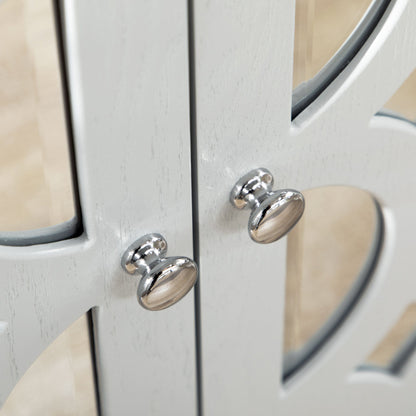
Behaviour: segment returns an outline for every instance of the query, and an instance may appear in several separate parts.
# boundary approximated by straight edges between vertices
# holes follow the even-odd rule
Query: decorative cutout
[[[340,0],[336,1],[330,0],[296,0],[296,7],[295,38],[293,85],[294,88],[315,76],[335,54],[354,30],[373,0]]]
[[[396,92],[389,100],[379,114],[392,116],[408,120],[415,124],[416,124],[416,69],[406,80]]]
[[[62,88],[52,1],[48,0],[7,0],[0,3],[0,36],[3,42],[0,52],[0,117],[1,121],[0,134],[0,221],[0,242],[6,244],[13,239],[12,232],[31,230],[64,223],[73,218],[75,213],[63,94]],[[43,232],[58,233],[54,228]],[[25,235],[21,233],[15,237],[24,239]],[[6,236],[1,232],[10,232]],[[35,235],[32,231],[32,242]]]
[[[412,303],[405,311],[393,327],[366,360],[365,364],[358,368],[361,370],[374,370],[385,371],[394,374],[399,374],[416,348],[416,303]]]
[[[324,90],[350,62],[374,29],[389,5],[390,0],[296,0],[296,9],[293,78],[292,120],[321,94]]]
[[[54,415],[77,416],[92,416],[97,415],[92,361],[91,356],[88,324],[86,314],[73,324],[65,331],[42,353],[17,384],[4,404],[0,411],[0,416],[9,416],[28,415],[35,416]]]
[[[289,233],[287,245],[287,263],[283,375],[283,379],[287,379],[315,354],[347,316],[369,281],[373,267],[377,259],[382,239],[382,220],[380,210],[374,198],[367,192],[354,187],[333,186],[304,191],[306,206],[303,217],[295,228]]]

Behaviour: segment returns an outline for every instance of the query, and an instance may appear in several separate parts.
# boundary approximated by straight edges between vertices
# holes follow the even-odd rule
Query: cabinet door
[[[404,1],[391,2],[354,55],[311,103],[292,120],[292,71],[295,17],[295,1],[196,1],[193,12],[195,117],[198,177],[200,289],[199,298],[203,410],[205,415],[350,415],[355,412],[364,415],[412,415],[416,410],[413,394],[416,377],[415,359],[409,359],[401,375],[373,371],[357,370],[386,334],[403,311],[415,298],[413,239],[416,202],[414,166],[416,147],[414,125],[391,117],[374,116],[416,66],[415,34],[416,3]],[[231,188],[242,175],[258,167],[268,168],[274,175],[276,188],[308,189],[331,185],[345,185],[367,190],[380,202],[379,253],[368,273],[371,277],[326,340],[294,377],[284,381],[283,354],[286,260],[287,250],[285,238],[271,244],[257,244],[250,240],[247,231],[248,214],[235,209],[229,202]]]
[[[193,296],[189,295],[176,305],[161,312],[151,312],[140,307],[136,298],[138,279],[127,274],[121,267],[121,258],[130,243],[146,233],[160,232],[169,242],[169,255],[192,256],[192,231],[188,72],[187,10],[186,1],[89,2],[73,0],[61,2],[66,69],[68,75],[70,106],[83,229],[82,235],[62,241],[18,247],[0,246],[0,397],[3,402],[15,384],[39,354],[65,329],[81,315],[92,309],[101,415],[193,415],[196,411],[194,311]]]

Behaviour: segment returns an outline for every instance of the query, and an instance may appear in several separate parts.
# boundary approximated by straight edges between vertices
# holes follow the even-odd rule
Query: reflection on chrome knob
[[[195,262],[186,257],[165,257],[167,250],[167,241],[159,234],[152,233],[144,236],[134,242],[129,247],[122,257],[122,266],[127,272],[141,277],[137,292],[137,297],[140,305],[147,309],[152,311],[161,310],[173,305],[185,296],[194,286],[198,277],[198,268]]]
[[[279,239],[288,233],[296,224],[302,216],[305,206],[304,196],[298,191],[291,189],[272,190],[274,180],[272,175],[266,168],[259,168],[251,171],[245,175],[236,183],[231,192],[230,199],[232,205],[239,209],[249,207],[252,211],[249,219],[248,228],[250,237],[256,242],[264,244],[270,243]]]

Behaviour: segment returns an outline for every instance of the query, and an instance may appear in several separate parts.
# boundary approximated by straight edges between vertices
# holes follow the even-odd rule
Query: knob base
[[[163,236],[157,233],[152,233],[143,236],[130,245],[122,256],[121,264],[124,270],[131,274],[145,275],[152,268],[154,264],[160,261],[160,258],[166,256],[168,247],[167,242]]]
[[[259,205],[260,201],[264,199],[265,194],[272,191],[274,180],[273,176],[270,171],[264,168],[258,168],[249,172],[240,178],[231,190],[230,197],[230,201],[234,207],[240,209],[257,207]]]

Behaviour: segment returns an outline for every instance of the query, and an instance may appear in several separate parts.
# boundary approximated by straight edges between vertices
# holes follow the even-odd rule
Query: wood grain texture
[[[120,265],[121,254],[132,241],[149,232],[160,232],[168,239],[170,255],[192,256],[191,189],[190,168],[186,2],[121,2],[114,9],[114,3],[74,1],[65,2],[66,49],[68,58],[76,153],[85,231],[81,237],[56,243],[18,248],[0,246],[0,403],[4,401],[13,387],[43,350],[65,329],[85,312],[95,307],[94,319],[103,415],[131,415],[139,413],[157,415],[191,415],[196,413],[195,392],[194,310],[192,293],[176,306],[162,312],[152,313],[139,307],[135,294],[138,281],[124,273]]]
[[[415,268],[412,241],[416,225],[413,213],[416,207],[416,199],[413,166],[416,153],[413,128],[404,122],[373,117],[416,66],[414,30],[416,4],[405,1],[393,2],[377,28],[351,63],[315,102],[290,124],[291,72],[294,15],[293,4],[272,2],[196,1],[195,13],[197,118],[200,223],[202,348],[205,415],[299,414],[342,415],[360,414],[373,415],[413,415],[416,410],[412,390],[416,375],[414,358],[401,380],[377,374],[355,374],[354,370],[382,339],[415,296],[415,282],[409,273]],[[372,283],[343,326],[315,359],[289,384],[281,385],[281,365],[283,343],[285,259],[286,253],[285,240],[269,246],[254,245],[247,236],[247,212],[237,212],[228,204],[228,193],[237,179],[251,169],[260,166],[270,169],[275,176],[277,187],[293,187],[301,190],[330,185],[347,185],[369,190],[382,202],[385,221],[385,238],[381,258],[373,274]],[[219,252],[226,256],[226,262],[219,263]]]
[[[254,2],[198,2],[195,6],[198,144],[200,180],[202,339],[206,415],[300,414],[343,415],[360,414],[413,415],[414,359],[401,379],[352,372],[377,345],[400,316],[406,304],[414,300],[412,241],[415,184],[412,174],[414,130],[404,122],[372,117],[415,66],[413,26],[415,6],[405,1],[396,1],[389,17],[349,67],[309,109],[290,125],[291,69],[294,6],[265,1],[254,7]],[[139,309],[134,296],[137,282],[122,273],[118,262],[125,247],[138,236],[154,230],[167,236],[171,253],[192,256],[185,2],[166,3],[123,2],[116,11],[109,3],[70,1],[66,5],[72,98],[86,235],[75,240],[34,247],[0,249],[0,391],[2,401],[37,356],[64,329],[92,306],[97,306],[95,316],[104,414],[195,414],[193,303],[190,295],[174,308],[155,314]],[[234,211],[228,204],[228,192],[237,178],[251,168],[263,165],[273,171],[278,186],[292,186],[301,189],[336,184],[365,188],[374,193],[385,206],[387,234],[382,259],[363,301],[331,343],[291,385],[280,385],[284,316],[285,242],[260,247],[248,240],[246,225],[248,213]],[[393,58],[399,61],[393,72],[390,63]],[[328,400],[321,400],[323,390]]]
[[[101,301],[94,313],[102,411],[104,415],[124,414],[191,415],[196,411],[195,392],[194,310],[192,293],[172,308],[154,314],[140,307],[135,296],[138,280],[125,273],[120,266],[121,255],[131,242],[148,232],[160,232],[169,243],[169,255],[183,255],[192,257],[192,230],[188,85],[186,1],[171,2],[123,1],[115,9],[113,3],[75,1],[65,3],[70,82],[81,187],[81,201],[85,214],[86,233],[93,243],[100,262],[92,263],[101,288]]]
[[[229,192],[238,179],[253,168],[266,167],[275,175],[275,187],[299,187],[298,183],[280,167],[281,158],[287,153],[286,138],[290,127],[293,42],[294,2],[276,2],[267,0],[254,3],[249,1],[195,1],[196,102],[199,186],[201,320],[204,408],[205,416],[269,414],[276,414],[279,407],[284,301],[284,268],[286,251],[284,239],[272,245],[260,245],[251,241],[247,232],[248,212],[235,210],[229,202]]]

